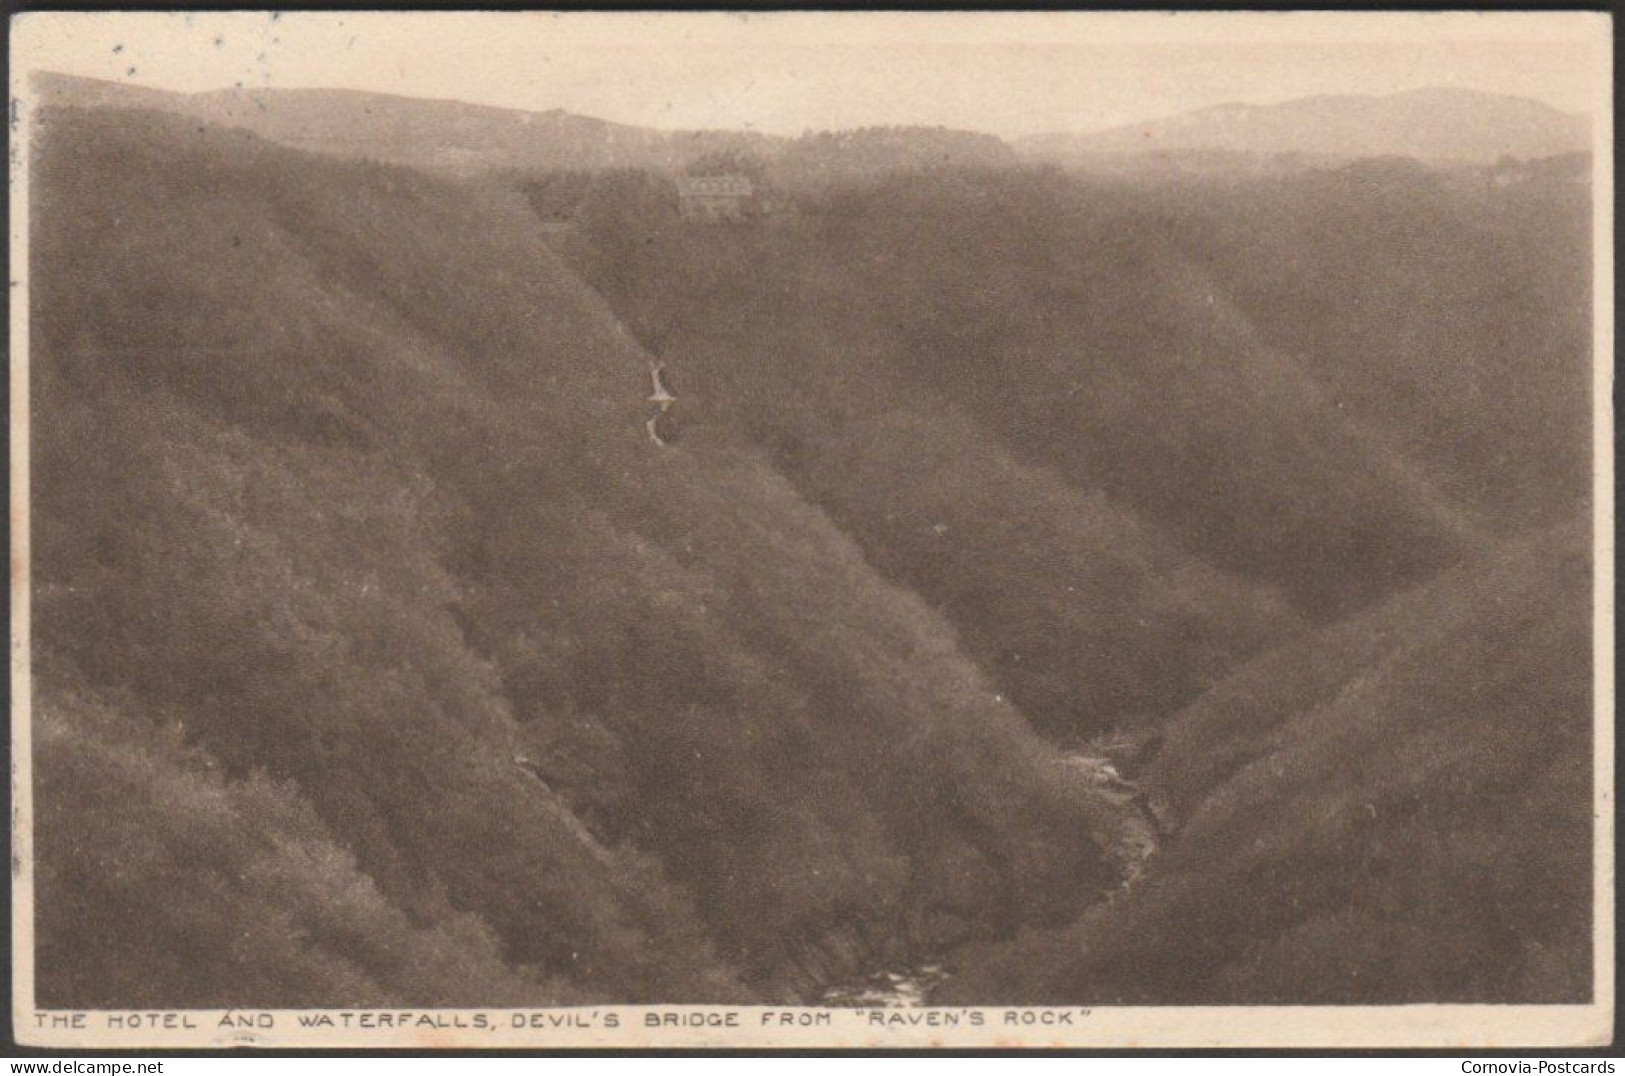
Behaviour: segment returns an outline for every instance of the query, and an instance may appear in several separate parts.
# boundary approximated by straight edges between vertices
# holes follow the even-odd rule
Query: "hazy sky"
[[[670,128],[743,127],[778,133],[889,123],[939,124],[1013,135],[1056,130],[1087,130],[1233,101],[1264,103],[1319,93],[1382,93],[1441,84],[1530,96],[1572,112],[1594,110],[1607,79],[1607,24],[1600,15],[1478,14],[1349,15],[1075,14],[676,14],[358,13],[115,13],[35,13],[14,29],[14,72],[30,66],[177,90],[229,87],[348,87],[538,110],[554,108],[630,123]]]

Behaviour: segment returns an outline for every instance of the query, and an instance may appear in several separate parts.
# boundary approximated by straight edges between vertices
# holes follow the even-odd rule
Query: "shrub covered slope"
[[[121,987],[144,965],[143,1002],[175,1005],[199,996],[190,962],[208,963],[234,1005],[489,999],[479,962],[504,969],[489,988],[532,998],[733,998],[806,986],[795,970],[829,932],[858,930],[919,945],[1069,916],[1110,880],[1096,844],[1113,822],[961,651],[952,626],[916,596],[881,579],[839,529],[748,446],[659,452],[641,429],[647,357],[517,216],[472,194],[396,169],[327,161],[154,114],[59,112],[40,127],[33,293],[34,538],[42,815],[42,999],[54,1005],[128,1004]],[[351,893],[343,920],[314,922],[317,894],[281,912],[320,976],[260,966],[260,941],[208,946],[182,929],[194,914],[229,934],[234,911],[274,900],[273,879],[300,858],[322,864],[312,885]],[[455,960],[402,970],[399,938]],[[140,924],[104,946],[86,924]],[[110,772],[125,797],[79,787]],[[137,812],[145,840],[122,839]]]
[[[1578,1002],[1591,997],[1592,718],[1590,685],[1589,536],[1581,527],[1562,527],[1521,537],[1347,622],[1297,642],[1242,669],[1169,723],[1169,744],[1147,779],[1178,830],[1132,893],[1061,933],[1040,932],[967,964],[971,971],[950,986],[949,998],[1020,1002],[1074,1000],[1097,1004],[1222,1003]]]
[[[940,132],[874,131],[775,160],[790,209],[737,229],[682,226],[669,178],[633,171],[446,182],[400,167],[316,156],[162,111],[55,106],[38,123],[31,264],[35,721],[41,1002],[61,1006],[516,1004],[812,998],[831,978],[957,949],[947,1000],[972,1002],[1566,1000],[1586,994],[1589,853],[1586,228],[1583,184],[1558,165],[1494,187],[1384,161],[1257,180],[1122,184],[1017,168],[978,142],[974,169],[917,165],[958,142]],[[1123,812],[1062,763],[1061,750],[1108,732],[1148,746],[1142,782],[1175,830],[1136,887],[1106,906]],[[678,395],[666,447],[643,432],[651,362]]]

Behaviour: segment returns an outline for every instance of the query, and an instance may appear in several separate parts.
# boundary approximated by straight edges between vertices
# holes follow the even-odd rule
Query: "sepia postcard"
[[[1600,1046],[1614,1037],[1612,23],[1604,13],[258,12],[24,13],[10,27],[13,1015],[16,1041],[52,1048],[1483,1048]]]

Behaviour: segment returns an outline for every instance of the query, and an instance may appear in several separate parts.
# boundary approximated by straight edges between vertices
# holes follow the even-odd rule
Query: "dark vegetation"
[[[1523,1001],[1580,1002],[1591,997],[1591,899],[1590,540],[1584,528],[1567,526],[1526,536],[1335,627],[1312,634],[1244,668],[1168,723],[1169,739],[1147,782],[1166,801],[1179,833],[1132,893],[1062,933],[1036,933],[997,951],[969,956],[943,1002],[1024,1003],[1083,997],[1097,1004],[1274,1004]]]
[[[1418,466],[1430,484],[1477,525],[1500,534],[1571,518],[1589,497],[1591,432],[1589,398],[1591,226],[1586,172],[1572,168],[1513,170],[1507,186],[1492,185],[1492,172],[1440,177],[1408,162],[1372,161],[1329,172],[1204,192],[1197,212],[1186,197],[1166,209],[1181,241],[1213,279],[1224,280],[1237,308],[1265,344],[1287,354],[1320,382],[1341,411]]]
[[[1123,187],[1047,173],[963,172],[840,186],[757,229],[696,230],[679,225],[654,179],[609,178],[582,211],[573,260],[682,385],[689,435],[745,436],[853,535],[876,566],[943,609],[981,663],[1041,727],[1076,736],[1186,703],[1232,665],[1308,621],[1330,621],[1428,576],[1493,534],[1570,517],[1584,506],[1588,474],[1586,210],[1580,185],[1553,178],[1530,190],[1463,190],[1425,173],[1357,167],[1247,185]]]
[[[1014,151],[996,136],[937,127],[891,126],[848,130],[811,132],[786,144],[772,157],[772,171],[783,183],[806,191],[837,182],[902,172],[914,175],[959,171],[964,169],[1009,167],[1017,162]]]
[[[646,357],[532,232],[495,226],[478,196],[388,168],[325,161],[153,115],[63,113],[43,122],[34,246],[35,632],[43,669],[36,712],[65,744],[96,737],[95,719],[125,731],[100,749],[129,770],[166,766],[186,780],[129,782],[135,805],[77,788],[86,767],[65,750],[42,754],[39,786],[53,801],[50,841],[76,854],[42,876],[43,999],[52,1004],[118,1004],[121,975],[97,969],[174,946],[222,962],[245,949],[201,950],[181,936],[182,911],[105,949],[84,925],[147,922],[141,903],[220,886],[246,904],[265,896],[225,868],[190,827],[187,791],[247,780],[277,796],[305,839],[374,888],[382,922],[358,918],[338,940],[307,926],[312,961],[347,962],[352,1001],[427,1001],[479,982],[425,965],[404,981],[370,962],[407,923],[425,948],[475,925],[538,1002],[574,989],[599,998],[724,998],[796,988],[795,961],[838,925],[917,945],[1069,917],[1111,878],[1097,847],[1113,817],[1072,781],[959,648],[951,626],[916,597],[879,579],[850,540],[746,446],[656,455],[639,427]],[[242,978],[232,1003],[307,1003],[332,998],[327,982]],[[230,792],[210,791],[225,825],[255,826],[271,846],[295,840]],[[213,978],[148,976],[145,1001],[176,1005],[231,972]],[[151,854],[126,861],[111,814],[145,812]],[[159,756],[135,732],[185,745]],[[545,788],[514,757],[537,762]]]
[[[713,145],[693,166],[759,171],[794,204],[740,228],[680,225],[670,176],[628,167],[452,184],[402,168],[320,157],[158,112],[55,109],[40,120],[32,240],[33,564],[41,1001],[81,1007],[722,1000],[811,996],[830,976],[961,946],[954,1001],[1569,1000],[1588,991],[1589,765],[1587,192],[1566,171],[1534,170],[1500,187],[1383,162],[1242,181],[1120,182],[1023,169],[952,132],[872,131],[766,161]],[[1118,813],[1060,765],[1058,747],[1109,733],[1165,743],[1141,779],[1179,830],[1130,896],[1105,907]],[[641,430],[651,359],[667,368],[681,435],[661,450]]]

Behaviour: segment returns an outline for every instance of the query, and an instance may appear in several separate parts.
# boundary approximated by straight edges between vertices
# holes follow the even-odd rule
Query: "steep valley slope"
[[[1590,541],[1587,527],[1567,525],[1525,535],[1339,625],[1305,637],[1246,666],[1167,724],[1168,744],[1144,778],[1175,831],[1128,899],[1102,907],[1063,932],[1036,932],[1008,945],[963,957],[966,973],[949,985],[941,1001],[1231,1004],[1585,1001],[1592,994],[1592,721],[1590,667]]]
[[[741,437],[764,452],[858,541],[873,565],[942,608],[976,658],[1030,718],[1055,736],[1076,738],[1173,712],[1246,660],[1311,623],[1328,623],[1414,584],[1505,534],[1570,519],[1587,504],[1589,422],[1586,207],[1566,175],[1489,195],[1412,172],[1357,167],[1241,186],[1120,185],[1041,172],[966,172],[839,184],[750,229],[686,229],[657,184],[605,181],[562,246],[679,386],[681,433],[692,441]],[[1371,233],[1394,237],[1410,229],[1396,267]]]
[[[1565,159],[1526,168],[1512,184],[1432,174],[1405,162],[1368,162],[1239,184],[1188,181],[1124,184],[1043,174],[975,173],[850,184],[751,231],[714,233],[675,227],[651,199],[634,215],[587,217],[571,245],[574,259],[686,386],[695,439],[720,426],[759,445],[859,540],[874,565],[938,603],[979,661],[1039,727],[1065,742],[1108,731],[1150,764],[1137,777],[1170,831],[1133,891],[1066,928],[963,951],[937,1002],[1092,1003],[1584,1000],[1590,981],[1589,222],[1583,170]]]
[[[834,979],[953,953],[944,1002],[1568,1000],[1586,993],[1589,818],[1587,439],[1584,204],[1566,173],[1491,192],[1392,167],[1350,167],[1215,189],[1117,184],[1022,168],[984,168],[809,182],[789,212],[739,228],[684,227],[667,176],[618,170],[593,177],[569,229],[545,228],[527,211],[537,175],[466,182],[289,148],[163,108],[47,108],[36,129],[30,311],[36,780],[41,1001],[62,1006],[497,1004],[814,999]],[[1125,810],[1065,761],[1081,744],[1112,735],[1140,747],[1135,775],[1173,831],[1133,888],[1117,899]],[[644,434],[652,363],[674,388],[670,445]],[[1372,231],[1412,244],[1395,278]]]
[[[747,445],[655,452],[640,422],[648,358],[532,232],[495,224],[474,193],[395,168],[328,161],[154,113],[61,111],[40,122],[33,252],[34,605],[43,1001],[55,1005],[271,1004],[777,998],[817,987],[794,969],[826,934],[861,931],[879,946],[922,947],[1070,918],[1113,880],[1105,855],[1118,812],[1073,778],[961,649],[952,626],[918,597],[878,576],[847,536]],[[297,939],[283,960],[261,960],[262,947]],[[264,923],[264,937],[236,937],[242,918]]]

